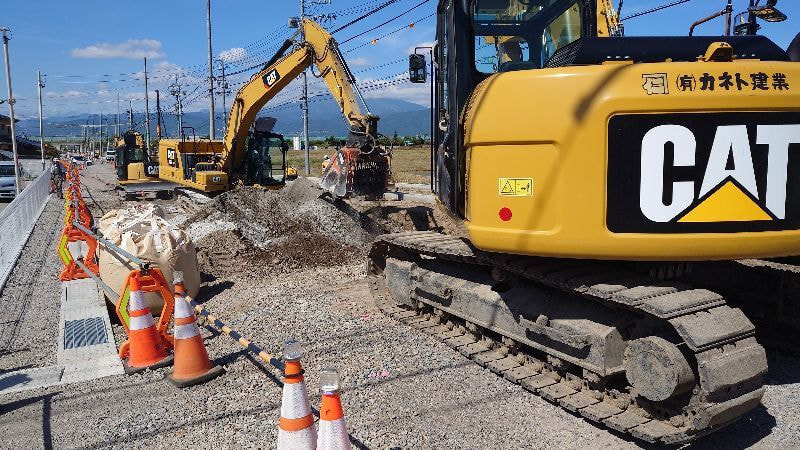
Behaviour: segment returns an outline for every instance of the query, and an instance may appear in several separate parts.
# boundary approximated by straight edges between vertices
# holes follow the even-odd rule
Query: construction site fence
[[[21,255],[22,251],[36,224],[46,204],[50,194],[50,173],[51,169],[49,165],[34,181],[28,184],[25,188],[4,210],[0,211],[0,291],[2,291],[13,268]]]

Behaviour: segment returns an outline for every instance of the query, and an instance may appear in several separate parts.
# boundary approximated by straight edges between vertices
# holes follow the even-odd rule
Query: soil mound
[[[354,215],[305,178],[299,178],[280,190],[267,190],[251,187],[243,187],[221,194],[186,221],[187,230],[200,248],[198,257],[203,270],[217,275],[226,274],[230,270],[241,270],[242,264],[234,262],[243,258],[249,261],[253,270],[277,273],[300,268],[341,264],[363,256],[372,237],[362,227],[358,214]]]

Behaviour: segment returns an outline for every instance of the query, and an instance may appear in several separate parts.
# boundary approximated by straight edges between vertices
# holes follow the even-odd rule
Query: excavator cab
[[[124,133],[122,137],[118,138],[115,155],[116,169],[118,181],[122,184],[131,183],[139,183],[145,181],[158,181],[159,172],[159,168],[157,164],[151,161],[144,147],[142,135],[135,131],[131,130]]]
[[[288,179],[286,157],[288,146],[282,135],[272,132],[275,122],[274,118],[263,117],[256,120],[254,129],[248,136],[245,143],[246,155],[238,175],[243,182],[248,185],[256,185],[268,188],[281,188]]]

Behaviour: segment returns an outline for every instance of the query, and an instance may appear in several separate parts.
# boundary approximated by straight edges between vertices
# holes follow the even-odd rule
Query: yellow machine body
[[[466,225],[473,243],[481,249],[505,253],[548,256],[566,258],[679,261],[775,257],[800,254],[800,230],[781,228],[779,216],[767,210],[763,182],[749,193],[729,179],[720,182],[706,198],[698,198],[668,222],[682,226],[681,221],[699,222],[703,232],[660,232],[612,231],[609,226],[610,210],[610,126],[616,116],[635,115],[640,118],[696,113],[698,122],[713,113],[800,113],[800,64],[789,62],[765,62],[754,60],[736,60],[731,62],[651,63],[647,64],[607,63],[603,65],[519,71],[493,75],[476,88],[465,111],[466,185]],[[735,84],[726,90],[719,86],[722,74],[739,74],[749,83],[740,91]],[[767,74],[767,87],[753,88],[750,74]],[[767,145],[752,145],[749,149],[753,158],[766,158]],[[708,74],[716,78],[716,90],[702,89],[699,81]],[[708,162],[697,156],[695,161],[682,161],[682,165],[698,165],[700,174]],[[697,189],[704,181],[701,176],[684,181]],[[639,204],[640,192],[629,192],[627,200]],[[749,226],[751,221],[758,231],[740,231]],[[668,154],[662,164],[673,164]],[[633,160],[626,164],[641,165],[641,161]],[[783,79],[788,86],[778,86]],[[798,201],[788,196],[786,202]]]
[[[174,182],[203,192],[211,192],[228,190],[228,173],[215,169],[217,160],[223,151],[223,141],[186,141],[175,139],[161,139],[159,143],[158,153],[159,161],[159,178],[164,181]]]
[[[127,165],[127,180],[120,183],[137,183],[150,181],[151,179],[146,175],[144,163],[140,162],[135,163],[131,163]]]

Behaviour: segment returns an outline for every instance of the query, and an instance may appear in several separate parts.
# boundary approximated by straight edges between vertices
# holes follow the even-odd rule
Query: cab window
[[[471,10],[474,38],[474,62],[476,70],[486,74],[518,70],[542,68],[555,51],[581,37],[582,24],[581,7],[579,1],[567,2],[563,0],[473,0]]]
[[[542,38],[542,47],[540,60],[542,64],[546,63],[557,50],[575,41],[581,37],[581,29],[582,27],[580,9],[577,3],[575,3],[549,24],[545,29]]]

